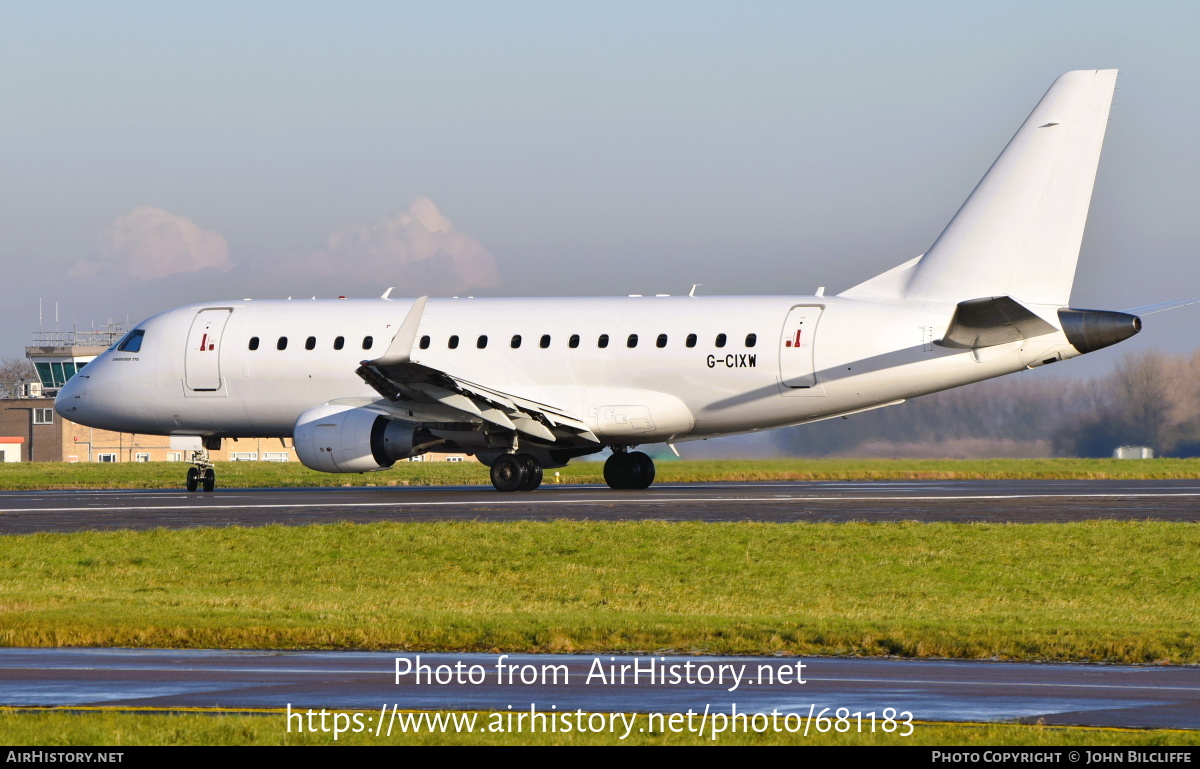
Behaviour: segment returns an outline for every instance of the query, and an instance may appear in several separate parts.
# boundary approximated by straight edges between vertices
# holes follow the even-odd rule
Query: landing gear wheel
[[[525,480],[521,485],[519,490],[524,491],[532,491],[537,489],[540,485],[543,479],[543,468],[534,456],[530,454],[519,454],[515,457],[521,461],[525,474]]]
[[[212,468],[206,468],[203,473],[203,480],[202,480],[204,492],[213,492],[215,488],[215,470]]]
[[[199,484],[199,479],[200,473],[199,468],[193,466],[187,470],[186,487],[188,492],[196,492]]]
[[[652,458],[643,452],[632,452],[626,455],[628,484],[625,488],[637,490],[643,490],[647,488],[653,483],[656,473],[656,469]]]
[[[653,482],[655,475],[655,467],[652,459],[643,452],[618,452],[610,456],[604,467],[604,475],[605,481],[612,489],[620,489],[639,490],[648,488]]]
[[[511,492],[520,490],[527,481],[527,475],[525,463],[515,455],[509,454],[503,454],[495,460],[491,467],[491,479],[494,486],[499,492]]]

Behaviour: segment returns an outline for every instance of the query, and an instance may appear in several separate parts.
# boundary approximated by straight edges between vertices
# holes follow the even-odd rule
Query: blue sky
[[[37,300],[60,301],[62,326],[119,316],[137,318],[189,301],[237,297],[375,295],[395,284],[397,295],[465,291],[481,295],[684,293],[693,282],[712,294],[838,291],[920,253],[929,245],[1054,78],[1070,68],[1118,67],[1121,73],[1073,300],[1076,306],[1120,309],[1199,294],[1200,90],[1200,6],[1187,3],[648,3],[1,3],[0,30],[0,256],[11,279],[0,355],[18,355],[37,323]],[[1122,349],[1157,348],[1190,353],[1196,309],[1157,315]],[[1073,369],[1102,371],[1118,356],[1109,351]],[[149,276],[145,262],[161,252],[161,268]]]

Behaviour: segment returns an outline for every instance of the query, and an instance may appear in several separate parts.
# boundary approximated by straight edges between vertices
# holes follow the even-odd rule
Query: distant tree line
[[[882,445],[897,447],[898,454],[922,445],[971,445],[975,450],[991,446],[991,455],[1000,456],[1006,448],[1026,447],[1026,455],[1039,453],[1058,456],[1107,457],[1120,445],[1148,445],[1160,456],[1200,456],[1200,351],[1186,357],[1151,351],[1126,354],[1106,376],[1080,380],[1046,377],[1049,371],[1027,372],[918,398],[893,407],[778,431],[778,448],[789,454],[812,456],[861,453]]]

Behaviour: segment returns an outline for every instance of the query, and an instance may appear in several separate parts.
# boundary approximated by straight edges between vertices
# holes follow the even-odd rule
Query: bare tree
[[[33,365],[27,358],[19,357],[0,358],[0,397],[10,398],[17,397],[21,394],[21,384],[40,381]]]

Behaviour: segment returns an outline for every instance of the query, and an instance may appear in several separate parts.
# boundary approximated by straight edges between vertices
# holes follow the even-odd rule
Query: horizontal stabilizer
[[[959,303],[944,336],[938,343],[945,347],[970,349],[993,346],[1052,333],[1059,331],[1056,327],[1036,315],[1010,297],[1000,296],[963,301]]]

